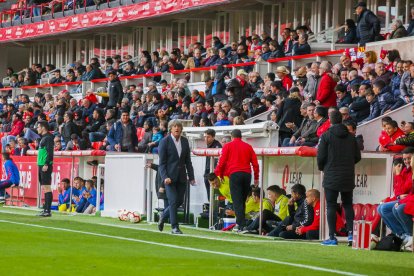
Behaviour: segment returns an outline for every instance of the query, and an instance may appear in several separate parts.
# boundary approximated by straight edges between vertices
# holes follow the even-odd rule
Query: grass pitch
[[[353,250],[345,245],[334,247],[323,247],[316,242],[284,241],[246,235],[206,231],[183,227],[184,236],[172,236],[167,226],[163,233],[156,231],[156,225],[143,223],[135,224],[119,221],[115,219],[54,213],[52,218],[37,218],[34,211],[1,207],[0,212],[0,241],[3,251],[0,261],[0,265],[8,275],[137,275],[234,275],[319,275],[323,274],[342,275],[412,275],[414,268],[414,254],[387,252]]]

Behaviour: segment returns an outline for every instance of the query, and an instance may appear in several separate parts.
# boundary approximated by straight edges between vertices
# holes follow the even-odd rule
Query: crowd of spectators
[[[79,63],[63,77],[59,70],[55,71],[50,83],[58,83],[72,77],[69,81],[108,77],[106,88],[86,92],[86,96],[80,101],[74,99],[69,91],[63,90],[57,95],[37,93],[32,101],[24,93],[14,99],[14,103],[7,103],[7,98],[0,99],[1,111],[0,115],[2,131],[8,133],[2,138],[3,150],[7,147],[20,154],[20,145],[35,147],[37,139],[36,124],[37,120],[48,120],[56,139],[56,149],[81,150],[93,147],[112,151],[157,153],[157,145],[167,132],[167,124],[170,119],[191,120],[194,127],[220,126],[244,124],[245,120],[271,110],[267,118],[280,126],[280,146],[316,146],[320,136],[329,128],[328,109],[338,109],[343,115],[344,122],[353,132],[358,125],[412,102],[414,97],[414,66],[411,60],[401,60],[398,50],[378,53],[371,51],[363,52],[364,57],[355,59],[347,50],[335,65],[327,61],[309,63],[292,69],[286,66],[278,66],[275,72],[269,72],[263,78],[249,66],[241,67],[233,79],[228,68],[218,65],[215,76],[204,75],[205,91],[188,89],[188,78],[174,79],[170,82],[155,78],[146,87],[131,85],[123,88],[118,76],[158,71],[165,59],[182,68],[202,65],[205,60],[212,56],[201,57],[204,46],[195,43],[186,62],[181,59],[182,55],[176,50],[161,59],[156,52],[151,56],[147,51],[143,51],[138,66],[129,61],[124,69],[117,67],[121,62],[120,57],[107,58],[105,65],[101,66],[95,57],[85,67]],[[53,66],[49,65],[44,68],[39,64],[34,64],[23,79],[33,79],[33,84],[45,72],[53,70]],[[236,44],[234,53],[226,50],[226,59],[235,61],[244,55],[238,52],[254,47],[246,40]],[[10,67],[7,74],[12,76],[11,86],[15,85],[13,71]],[[290,49],[281,47],[287,43],[283,42],[278,44],[282,52]],[[222,44],[216,39],[217,46],[223,54]]]

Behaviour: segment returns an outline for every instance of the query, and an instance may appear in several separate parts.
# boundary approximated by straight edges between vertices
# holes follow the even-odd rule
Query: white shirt
[[[182,152],[181,137],[178,140],[178,142],[175,137],[171,134],[172,139],[176,147],[178,154],[179,158],[180,157]]]

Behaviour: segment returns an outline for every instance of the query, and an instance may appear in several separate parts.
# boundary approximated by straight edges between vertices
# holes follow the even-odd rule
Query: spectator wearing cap
[[[50,85],[51,84],[55,84],[62,83],[66,81],[64,77],[61,74],[61,73],[60,69],[56,69],[54,72],[54,77],[49,80]]]
[[[311,53],[311,48],[309,44],[308,43],[308,35],[305,33],[303,33],[299,35],[299,37],[298,42],[293,45],[292,54],[294,56],[309,54]]]
[[[336,95],[334,89],[336,85],[336,81],[330,76],[332,67],[330,63],[327,61],[323,61],[320,66],[319,71],[319,72],[321,76],[320,84],[319,84],[316,96],[316,103],[317,105],[321,105],[327,108],[331,107],[332,106],[336,106]]]
[[[408,35],[407,31],[403,25],[403,24],[402,20],[396,18],[391,26],[392,32],[388,39],[395,39],[405,37]]]
[[[1,139],[3,153],[5,150],[6,145],[11,141],[9,140],[16,140],[16,137],[20,135],[22,132],[24,128],[24,123],[22,120],[22,115],[19,113],[15,113],[12,117],[12,124],[10,132],[5,136]]]
[[[287,90],[289,90],[291,87],[292,89],[293,83],[292,78],[291,78],[289,70],[284,66],[279,66],[278,68],[277,66],[276,73],[277,77],[281,80],[283,87]]]
[[[107,75],[109,79],[107,89],[109,96],[107,107],[108,108],[120,107],[123,96],[123,91],[122,86],[115,72],[111,72]]]
[[[360,2],[355,6],[355,10],[358,17],[357,20],[357,36],[359,39],[360,46],[364,46],[366,43],[375,41],[380,34],[381,27],[380,22],[376,15],[372,11],[368,10],[365,2]]]
[[[414,64],[411,64],[408,71],[404,73],[401,79],[400,88],[400,92],[406,103],[409,103],[413,101],[414,97]]]

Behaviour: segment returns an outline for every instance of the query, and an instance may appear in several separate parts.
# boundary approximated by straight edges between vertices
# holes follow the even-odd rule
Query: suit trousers
[[[251,178],[251,174],[244,172],[236,172],[230,175],[230,188],[231,196],[233,201],[233,205],[236,216],[236,222],[238,226],[244,227],[246,222],[245,223],[245,218],[246,200],[248,196],[250,190]]]
[[[165,186],[166,193],[168,200],[169,205],[165,210],[164,208],[163,216],[162,214],[164,220],[168,218],[168,216],[169,216],[172,229],[178,227],[177,216],[177,211],[178,207],[182,205],[184,201],[184,197],[186,189],[186,183],[180,182],[173,182],[170,184]]]

